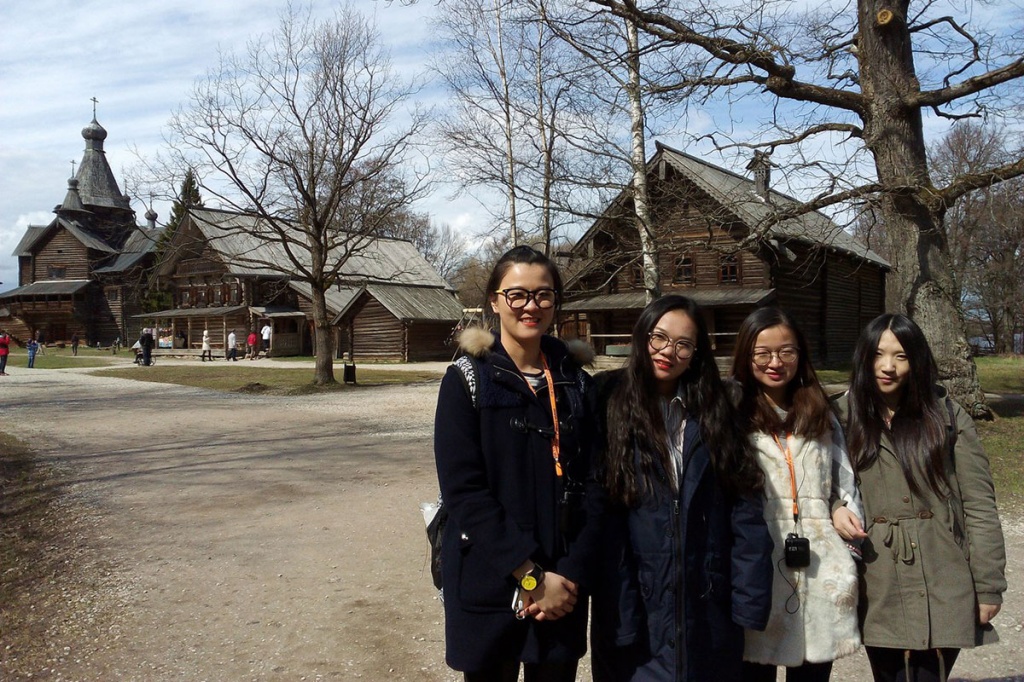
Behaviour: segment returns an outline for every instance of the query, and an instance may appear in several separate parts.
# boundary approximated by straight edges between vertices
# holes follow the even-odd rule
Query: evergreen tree
[[[191,168],[187,170],[178,196],[172,205],[170,218],[167,224],[166,234],[172,234],[180,224],[189,209],[195,207],[204,207],[194,172]]]

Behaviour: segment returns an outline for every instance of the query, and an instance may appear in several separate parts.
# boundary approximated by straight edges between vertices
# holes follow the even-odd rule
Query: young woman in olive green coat
[[[945,680],[960,650],[995,638],[989,621],[998,613],[1005,588],[1005,550],[988,462],[970,417],[937,386],[937,367],[922,330],[904,315],[884,314],[870,323],[860,337],[855,352],[850,391],[838,403],[846,427],[851,459],[858,475],[866,516],[861,583],[860,616],[863,638],[875,680]]]

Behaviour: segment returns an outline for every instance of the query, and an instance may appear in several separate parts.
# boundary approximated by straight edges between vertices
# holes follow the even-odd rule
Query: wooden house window
[[[66,275],[66,266],[49,265],[47,268],[47,275],[48,279],[65,279]]]
[[[680,284],[691,285],[695,283],[695,266],[693,258],[688,254],[681,254],[676,260],[673,275],[673,283]]]
[[[231,284],[230,287],[230,304],[236,305],[240,303],[240,284]]]
[[[629,267],[629,281],[632,286],[637,287],[644,287],[644,277],[642,263],[638,262],[634,262]]]
[[[221,305],[223,301],[223,287],[218,285],[213,287],[213,305]]]
[[[195,294],[195,305],[198,307],[206,307],[207,295],[206,287],[197,287]]]
[[[721,256],[720,264],[719,283],[739,283],[739,260],[737,256],[733,254]]]
[[[119,297],[118,289],[109,289],[107,292],[107,297],[108,301],[117,301]]]
[[[191,298],[189,289],[181,289],[181,299],[180,303],[182,307],[189,307],[191,303]]]

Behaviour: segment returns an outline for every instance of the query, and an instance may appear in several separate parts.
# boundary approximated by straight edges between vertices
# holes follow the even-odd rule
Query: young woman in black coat
[[[527,682],[574,681],[578,662],[586,649],[588,569],[594,564],[604,506],[591,472],[590,443],[594,428],[584,397],[590,379],[565,343],[546,335],[554,320],[563,282],[553,262],[530,247],[516,247],[499,259],[487,285],[487,306],[498,319],[499,333],[467,329],[460,341],[466,356],[459,359],[442,380],[435,421],[435,457],[442,496],[450,515],[444,534],[441,565],[444,600],[447,663],[470,681],[516,681],[523,664]]]
[[[763,517],[760,490],[764,481],[721,381],[703,318],[695,303],[683,296],[669,295],[648,304],[632,331],[632,351],[625,369],[598,377],[598,411],[606,441],[601,472],[610,504],[605,561],[607,572],[594,592],[592,627],[594,680],[604,681],[639,680],[741,680],[743,628],[764,629],[770,613],[773,570],[771,558],[773,544]]]

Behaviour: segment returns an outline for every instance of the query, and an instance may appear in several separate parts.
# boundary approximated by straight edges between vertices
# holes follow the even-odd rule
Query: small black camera
[[[810,554],[809,539],[798,536],[796,533],[789,533],[785,540],[784,547],[784,552],[786,566],[792,568],[804,568],[810,565]]]

